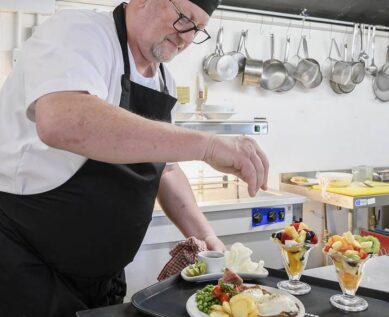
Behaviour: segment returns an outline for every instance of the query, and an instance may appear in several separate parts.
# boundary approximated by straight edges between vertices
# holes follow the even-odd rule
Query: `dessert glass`
[[[277,287],[290,293],[294,295],[301,295],[309,293],[311,291],[311,287],[306,283],[300,281],[300,278],[306,266],[307,262],[310,252],[315,245],[307,243],[302,243],[291,245],[286,245],[274,240],[278,244],[281,254],[284,266],[288,276],[288,280],[278,282]]]
[[[366,300],[355,295],[362,279],[364,269],[366,263],[373,255],[369,254],[365,259],[353,260],[339,253],[333,253],[331,254],[325,253],[331,258],[336,270],[336,275],[342,291],[342,294],[333,295],[330,299],[332,305],[340,309],[347,311],[356,312],[366,310],[368,306],[368,304]]]

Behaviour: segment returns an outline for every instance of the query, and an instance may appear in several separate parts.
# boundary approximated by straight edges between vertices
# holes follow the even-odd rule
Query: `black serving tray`
[[[134,307],[145,316],[168,317],[188,317],[186,310],[186,303],[189,297],[199,289],[208,284],[214,284],[218,281],[197,283],[184,281],[179,274],[146,288],[134,294],[131,301]],[[298,296],[305,306],[306,313],[313,314],[323,317],[357,317],[361,316],[366,317],[389,317],[389,293],[365,288],[358,288],[357,295],[363,297],[368,301],[369,305],[368,309],[362,312],[347,313],[332,306],[328,299],[333,295],[341,292],[339,285],[337,282],[311,277],[304,276],[300,279],[311,285],[312,290],[309,294]],[[287,278],[286,272],[278,270],[269,269],[269,276],[264,278],[244,280],[247,283],[257,283],[265,286],[276,287],[277,282]]]

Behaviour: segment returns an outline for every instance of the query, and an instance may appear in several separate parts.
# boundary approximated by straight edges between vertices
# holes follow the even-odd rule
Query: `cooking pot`
[[[216,45],[215,52],[207,56],[203,61],[203,70],[205,74],[209,76],[212,80],[217,81],[224,81],[233,80],[237,76],[239,69],[238,62],[230,55],[224,53],[222,48],[223,34],[223,27],[220,27],[218,32]]]
[[[293,73],[293,77],[301,83],[304,87],[309,88],[315,88],[320,84],[322,80],[322,76],[319,63],[316,60],[309,58],[307,41],[305,36],[302,36],[300,40],[299,47],[298,46],[297,56],[299,60],[297,64],[295,72]],[[300,54],[301,43],[303,46],[303,51],[304,57],[302,58]]]
[[[350,75],[345,82],[341,81],[341,74],[339,74],[338,79],[339,79],[338,84],[339,89],[344,93],[348,93],[352,92],[355,88],[356,87],[356,83],[353,82],[351,77],[352,73],[352,68],[349,70],[351,70],[350,74],[346,74],[349,75]],[[347,44],[348,43],[344,44],[344,63],[348,64],[347,63]]]
[[[386,62],[379,70],[373,81],[373,90],[377,98],[382,101],[385,102],[389,101],[389,45],[387,49]]]
[[[242,75],[242,85],[245,85],[260,86],[263,70],[263,61],[261,60],[251,58],[249,52],[248,54],[246,43],[248,35],[247,31],[245,38],[244,36],[244,41],[243,43],[245,51],[246,57],[246,61],[244,67],[244,69]]]
[[[265,61],[263,65],[263,70],[260,84],[262,88],[269,90],[275,90],[281,88],[286,79],[288,74],[284,64],[280,61],[274,58],[274,34],[270,34],[271,54],[271,58]]]
[[[228,55],[232,56],[236,61],[238,65],[238,74],[241,74],[244,70],[245,63],[246,61],[246,57],[244,53],[242,53],[242,49],[245,42],[245,39],[247,35],[248,30],[243,30],[241,33],[237,49],[238,50],[228,53]]]
[[[288,62],[289,55],[290,41],[290,36],[288,36],[286,40],[285,50],[284,59],[284,67],[286,68],[287,74],[286,78],[283,84],[277,91],[282,92],[288,91],[292,89],[295,85],[296,83],[296,79],[291,75],[295,72],[296,68],[294,65]]]

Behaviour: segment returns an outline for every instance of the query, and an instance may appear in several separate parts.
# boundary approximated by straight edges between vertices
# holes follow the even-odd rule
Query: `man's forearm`
[[[79,154],[89,158],[110,163],[130,163],[147,162],[199,160],[203,159],[207,145],[209,135],[179,128],[167,123],[149,120],[125,110],[111,105],[95,96],[79,92],[60,92],[44,96],[37,101],[35,108],[35,116],[38,133],[43,142],[50,146]]]
[[[186,177],[178,165],[177,163],[166,167],[162,176],[158,196],[158,200],[162,208],[170,219],[181,231],[185,237],[194,236],[202,240],[205,240],[207,236],[213,235],[215,234],[213,229],[201,211],[198,207],[189,183]]]

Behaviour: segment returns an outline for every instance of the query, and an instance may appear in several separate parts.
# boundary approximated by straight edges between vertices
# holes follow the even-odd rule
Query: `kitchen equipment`
[[[356,39],[358,32],[358,24],[354,24],[354,28],[353,37],[352,41],[351,54],[352,72],[351,79],[354,84],[358,84],[362,82],[365,76],[365,64],[364,60],[359,57],[364,56],[364,54],[358,56],[358,60],[356,62],[354,59]]]
[[[284,61],[284,66],[287,71],[287,75],[285,80],[283,84],[277,91],[282,92],[288,91],[292,89],[295,85],[296,84],[296,80],[293,76],[294,71],[295,73],[296,68],[294,65],[288,62],[290,43],[290,36],[288,36],[286,40],[285,50]]]
[[[389,45],[387,48],[386,61],[386,63],[380,68],[375,77],[373,83],[373,90],[375,94],[378,99],[385,102],[389,101]]]
[[[288,75],[287,70],[282,62],[274,58],[274,34],[270,35],[271,52],[270,59],[265,61],[263,65],[263,70],[260,84],[262,88],[269,90],[276,90],[282,87]]]
[[[233,80],[237,76],[239,69],[238,63],[236,59],[230,55],[224,53],[222,48],[223,34],[223,27],[220,27],[218,32],[216,45],[215,52],[209,55],[204,59],[203,64],[203,70],[205,74],[209,76],[212,80],[217,81],[224,81]]]
[[[228,55],[232,56],[236,61],[238,65],[238,74],[241,74],[244,70],[245,65],[246,61],[246,57],[244,53],[242,53],[242,49],[245,42],[245,39],[247,35],[248,30],[242,30],[239,41],[237,49],[238,50],[228,53]]]
[[[347,44],[345,44],[344,47],[345,48],[344,53],[344,59],[342,60],[338,60],[333,63],[333,66],[331,72],[331,81],[332,81],[340,85],[346,85],[350,83],[351,81],[352,70],[352,66],[351,63],[347,62]],[[339,53],[339,49],[335,40],[333,39],[335,47]]]
[[[247,50],[246,44],[247,38],[247,32],[246,35],[244,39],[244,45],[246,56],[246,61],[243,72],[242,79],[242,85],[245,85],[260,86],[263,70],[263,61],[261,60],[251,58]]]
[[[373,174],[373,178],[374,180],[378,180],[384,182],[389,182],[389,169],[385,169],[383,170],[378,170]]]
[[[353,91],[355,89],[356,85],[352,80],[352,67],[351,65],[351,70],[350,77],[343,83],[338,83],[338,86],[340,90],[344,93],[349,93]],[[346,64],[347,62],[347,43],[345,43],[344,46],[344,58]]]
[[[371,46],[371,63],[370,65],[366,67],[366,71],[369,75],[374,76],[377,74],[378,68],[375,64],[374,60],[375,50],[375,42],[376,26],[374,26],[372,27]]]
[[[320,84],[322,80],[322,76],[319,63],[316,60],[309,58],[307,41],[305,36],[302,36],[300,40],[299,47],[298,46],[297,56],[299,60],[297,64],[295,72],[293,73],[293,77],[301,83],[304,87],[309,88],[315,88]],[[303,47],[303,53],[304,57],[303,58],[300,56],[300,52],[301,44]]]
[[[371,166],[364,165],[361,165],[353,167],[352,166],[353,182],[358,182],[362,183],[368,180],[369,181],[371,181],[373,178],[373,172],[374,168]]]

